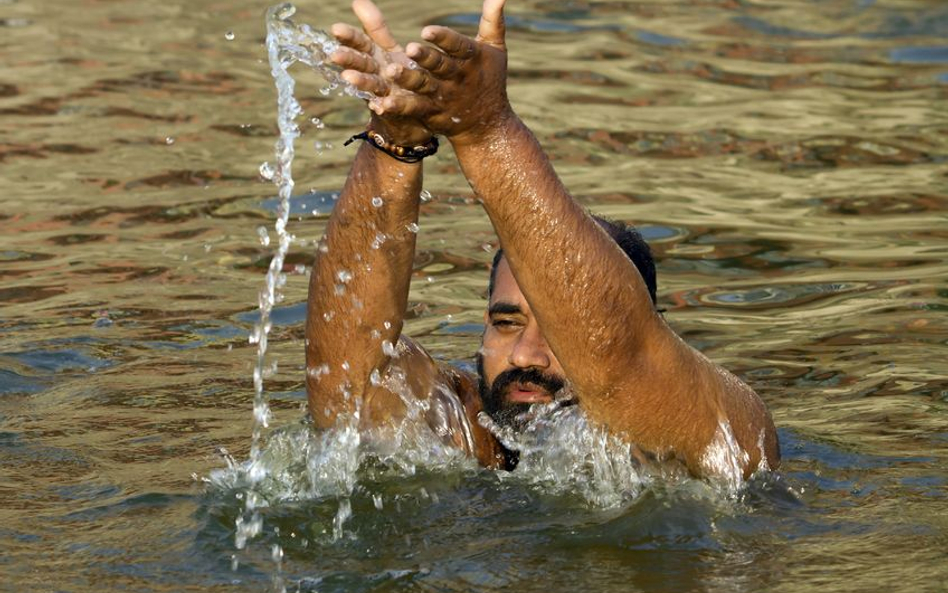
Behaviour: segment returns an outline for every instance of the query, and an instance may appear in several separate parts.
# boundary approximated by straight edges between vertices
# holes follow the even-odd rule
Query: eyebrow
[[[489,315],[502,314],[522,314],[523,312],[519,305],[508,302],[497,302],[489,306],[488,313]]]

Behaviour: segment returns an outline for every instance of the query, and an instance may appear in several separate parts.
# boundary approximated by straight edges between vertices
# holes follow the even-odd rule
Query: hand
[[[357,88],[374,94],[376,98],[369,101],[369,107],[373,112],[371,127],[393,143],[403,145],[415,144],[426,140],[432,135],[418,120],[394,112],[383,114],[380,105],[382,100],[413,93],[401,89],[397,83],[383,77],[381,73],[383,68],[395,65],[407,68],[417,66],[406,55],[403,48],[394,39],[380,11],[371,0],[354,0],[352,6],[354,12],[363,26],[364,33],[349,25],[338,23],[331,26],[331,32],[341,45],[329,58],[343,69],[342,78]]]
[[[505,0],[485,0],[477,36],[472,39],[443,26],[427,26],[422,31],[422,37],[437,47],[427,47],[417,43],[407,44],[406,53],[421,69],[395,60],[383,67],[383,77],[399,87],[401,92],[387,94],[378,101],[375,113],[418,119],[433,133],[446,135],[453,143],[474,143],[482,140],[513,114],[506,92],[507,59],[503,13]]]

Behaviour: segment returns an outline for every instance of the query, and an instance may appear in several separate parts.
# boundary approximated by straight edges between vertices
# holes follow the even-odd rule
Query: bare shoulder
[[[691,366],[690,372],[694,377],[689,386],[692,390],[690,397],[696,401],[695,408],[704,411],[704,417],[699,421],[703,426],[699,432],[701,436],[690,443],[691,457],[689,465],[697,474],[710,475],[739,469],[745,479],[759,468],[776,469],[780,461],[777,433],[768,409],[757,393],[744,381],[683,341],[676,334],[685,366]]]
[[[766,406],[750,386],[687,344],[664,323],[645,349],[630,360],[628,372],[607,398],[592,398],[590,417],[625,435],[628,440],[660,458],[675,457],[685,463],[693,475],[707,476],[719,473],[721,455],[729,456],[728,463],[747,477],[764,464],[773,470],[780,461],[776,431]]]
[[[450,364],[437,361],[415,340],[402,336],[397,344],[387,366],[365,395],[361,423],[362,429],[372,429],[386,424],[395,425],[405,421],[412,421],[415,416],[409,413],[409,406],[417,404],[427,425],[446,443],[452,444],[478,460],[480,464],[489,467],[501,467],[504,458],[498,442],[487,430],[480,425],[477,418],[482,409],[476,376]]]

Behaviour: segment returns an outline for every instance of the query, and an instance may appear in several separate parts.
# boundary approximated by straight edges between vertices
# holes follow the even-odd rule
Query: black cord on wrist
[[[438,138],[434,135],[424,143],[409,146],[397,145],[386,140],[381,134],[369,129],[348,139],[343,146],[347,146],[355,140],[363,140],[376,149],[401,162],[408,163],[418,163],[423,159],[436,153],[439,146]]]

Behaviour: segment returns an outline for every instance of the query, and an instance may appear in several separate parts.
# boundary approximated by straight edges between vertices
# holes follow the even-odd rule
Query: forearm
[[[327,226],[326,236],[317,253],[310,281],[306,330],[307,385],[311,412],[318,426],[332,425],[338,413],[350,414],[367,389],[374,370],[380,370],[388,361],[389,345],[397,343],[407,302],[417,226],[419,197],[422,181],[421,165],[401,163],[365,144],[360,147],[349,176]]]
[[[557,176],[550,162],[530,130],[512,112],[485,136],[474,141],[463,137],[454,143],[461,166],[492,222],[518,284],[529,302],[553,350],[569,375],[587,383],[595,390],[612,384],[610,374],[627,365],[630,355],[640,349],[643,338],[655,329],[656,314],[645,284],[631,261],[608,235],[569,194]]]

